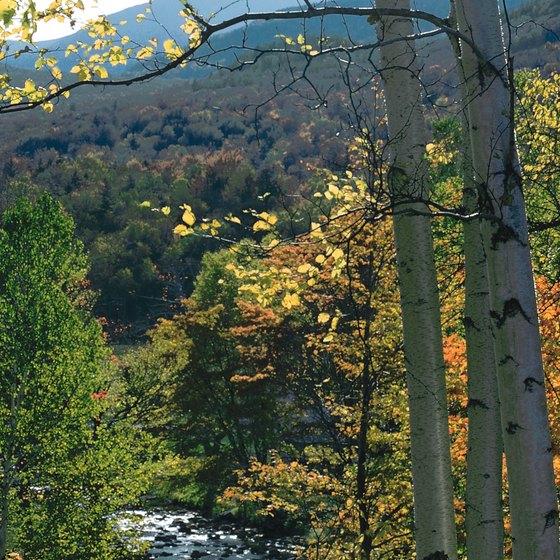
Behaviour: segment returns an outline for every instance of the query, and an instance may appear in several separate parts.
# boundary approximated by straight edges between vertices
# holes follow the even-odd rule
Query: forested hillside
[[[328,16],[319,21],[309,21],[304,26],[299,22],[253,22],[246,26],[222,33],[212,39],[207,49],[203,48],[199,57],[203,64],[188,67],[176,73],[186,78],[195,78],[207,75],[218,66],[231,66],[239,56],[244,56],[242,47],[251,48],[281,44],[277,35],[296,37],[303,32],[309,37],[329,37],[335,41],[340,37],[349,43],[358,44],[372,42],[376,30],[363,18]],[[145,4],[127,9],[112,15],[109,20],[118,26],[120,35],[130,37],[134,43],[144,44],[155,37],[161,44],[171,37],[181,42],[181,26],[184,22],[178,14],[181,5],[177,2],[177,10],[171,0],[154,0],[151,5]],[[222,7],[220,2],[201,2],[192,4],[205,16],[214,15],[214,21],[220,21],[242,14],[248,7],[250,11],[286,10],[295,7],[293,0],[255,0],[251,2],[232,2]],[[63,52],[69,44],[88,43],[88,32],[80,31],[67,37],[39,42],[37,48]],[[545,35],[535,30],[540,24],[547,25],[549,15],[546,8],[540,8],[532,16],[537,25],[532,25],[519,31],[520,36],[534,35],[536,43],[542,42]],[[446,17],[450,8],[446,0],[417,0],[415,8]],[[33,52],[24,52],[16,59],[11,61],[16,67],[33,68],[35,60]],[[364,7],[373,5],[371,0],[344,0],[336,4],[343,6]],[[77,57],[70,55],[60,61],[61,69],[68,70],[76,63]],[[506,4],[511,11],[525,4],[527,0],[509,0]],[[113,71],[129,74],[138,68],[131,66]],[[515,40],[515,50],[521,52],[527,46]],[[322,0],[315,3],[318,7],[329,5],[329,0]],[[143,15],[141,25],[136,22],[138,13]],[[532,66],[531,59],[526,59],[525,65]],[[423,30],[430,27],[424,23],[420,23]],[[518,21],[514,15],[514,24]]]
[[[177,298],[189,292],[203,252],[217,245],[201,240],[185,246],[172,237],[171,226],[184,200],[189,200],[198,213],[211,217],[223,215],[226,210],[240,213],[244,208],[269,209],[296,192],[304,195],[311,168],[343,168],[348,161],[347,140],[353,136],[347,103],[331,103],[317,111],[310,108],[318,101],[309,102],[295,93],[272,99],[256,112],[250,105],[271,98],[274,66],[287,70],[280,59],[267,60],[254,69],[236,74],[225,74],[199,81],[179,81],[148,88],[139,87],[99,99],[96,92],[85,92],[57,111],[56,120],[49,115],[30,114],[4,118],[3,134],[11,139],[0,152],[4,205],[23,192],[47,190],[60,197],[77,220],[78,231],[91,254],[93,289],[101,289],[97,310],[108,319],[110,331],[134,323],[134,336],[141,335],[157,316],[168,315]],[[338,69],[334,66],[322,65],[314,74],[319,79],[316,86],[326,91]],[[140,204],[147,200],[154,206],[170,205],[175,211],[168,219]],[[344,88],[338,88],[332,99],[344,98]],[[271,81],[262,81],[265,64]],[[260,202],[257,196],[271,194]]]
[[[516,63],[522,67],[535,67],[553,69],[558,67],[560,44],[560,18],[556,3],[552,0],[544,0],[540,2],[529,2],[514,12],[512,16],[517,25],[513,35],[514,43],[516,47]]]

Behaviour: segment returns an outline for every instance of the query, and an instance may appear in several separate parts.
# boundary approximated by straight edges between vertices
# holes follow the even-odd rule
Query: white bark
[[[426,130],[421,103],[421,92],[413,42],[398,41],[382,47],[381,73],[384,84],[389,128],[393,155],[389,179],[391,192],[396,205],[394,226],[403,322],[404,347],[409,397],[416,550],[418,560],[457,558],[457,550],[450,457],[447,402],[441,331],[440,304],[434,259],[432,235],[429,217],[409,214],[410,211],[426,212],[425,204],[418,202],[409,202],[411,198],[427,198],[429,193],[426,178],[427,173],[425,156]],[[412,20],[400,18],[383,18],[377,25],[379,39],[390,39],[412,34]],[[410,8],[409,0],[377,0],[377,8]]]
[[[465,290],[465,309],[464,320],[467,355],[468,385],[468,433],[466,487],[466,514],[465,519],[468,560],[502,560],[504,551],[504,528],[502,494],[503,475],[502,470],[503,444],[501,434],[500,408],[494,343],[491,318],[487,266],[479,221],[464,222]],[[464,151],[462,157],[463,176],[464,180],[463,202],[466,214],[474,214],[478,208],[478,193],[469,149],[470,139],[468,111],[466,106],[462,113],[462,131]],[[458,69],[461,82],[461,94],[464,99],[468,99],[468,93],[458,39],[451,38],[458,62]],[[456,3],[452,0],[452,18],[456,13]]]
[[[468,378],[468,437],[466,503],[467,553],[470,560],[502,560],[504,539],[502,492],[502,464],[503,446],[501,434],[500,409],[494,344],[490,314],[489,290],[485,256],[478,222],[469,222],[464,225],[465,253],[465,328],[467,350]],[[466,209],[475,210],[471,199],[477,195],[467,190],[464,197]]]
[[[456,0],[459,29],[472,38],[484,56],[500,74],[478,59],[466,45],[462,45],[463,66],[467,76],[468,100],[473,169],[476,175],[480,193],[485,201],[484,212],[493,214],[496,219],[483,221],[482,230],[487,260],[492,321],[495,340],[503,440],[506,453],[514,556],[515,560],[551,560],[560,558],[557,522],[558,515],[540,344],[538,321],[525,211],[511,115],[512,98],[498,8],[496,0]]]

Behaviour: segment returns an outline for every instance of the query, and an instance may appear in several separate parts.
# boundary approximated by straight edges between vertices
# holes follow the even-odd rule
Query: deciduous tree
[[[137,456],[132,450],[128,436],[134,437],[133,432],[117,432],[103,421],[106,391],[100,390],[102,364],[106,353],[100,327],[89,313],[90,300],[85,285],[86,261],[80,243],[75,240],[73,222],[52,198],[44,196],[34,206],[24,200],[4,214],[0,237],[0,363],[2,369],[0,399],[0,449],[1,483],[0,559],[12,550],[22,552],[29,560],[62,558],[113,559],[126,555],[126,547],[118,540],[117,521],[109,516],[143,491],[141,480],[132,484],[125,479],[135,468]]]

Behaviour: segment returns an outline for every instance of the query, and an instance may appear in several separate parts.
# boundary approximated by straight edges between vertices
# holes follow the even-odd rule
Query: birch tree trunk
[[[503,479],[502,466],[503,448],[494,343],[490,313],[489,290],[485,254],[478,222],[467,222],[464,227],[465,281],[465,328],[467,352],[468,382],[468,439],[467,462],[466,512],[467,552],[469,560],[502,560],[504,539],[502,488]],[[468,213],[476,211],[477,195],[465,184],[464,203]]]
[[[497,0],[457,0],[458,28],[473,40],[487,63],[479,59],[466,44],[461,45],[468,97],[464,102],[468,105],[473,166],[485,212],[494,217],[481,222],[487,262],[492,322],[495,340],[502,429],[507,464],[514,558],[518,560],[551,560],[560,558],[557,521],[558,517],[540,342],[535,292],[532,271],[526,218],[512,118],[513,86],[506,58]]]
[[[416,550],[418,560],[441,559],[457,559],[457,549],[451,472],[447,401],[443,355],[439,296],[436,275],[430,218],[413,212],[426,213],[426,204],[412,200],[429,197],[425,153],[426,129],[421,102],[421,93],[414,42],[396,41],[381,47],[381,73],[384,84],[389,130],[393,156],[389,178],[389,186],[395,206],[394,227],[403,323],[404,347],[409,397]],[[381,18],[377,26],[379,40],[389,40],[413,34],[413,26],[410,18]],[[410,8],[409,0],[377,0],[377,8]]]
[[[464,319],[467,351],[468,383],[468,439],[467,462],[466,512],[467,552],[469,560],[503,560],[504,529],[503,520],[502,485],[503,480],[502,469],[503,446],[501,432],[500,409],[494,343],[490,313],[489,290],[485,254],[478,222],[467,222],[464,227],[465,281],[465,315]],[[464,202],[468,212],[476,211],[476,194],[465,184]]]
[[[467,356],[468,386],[468,434],[466,488],[466,531],[467,557],[471,560],[503,560],[504,546],[504,532],[502,491],[503,477],[502,466],[503,450],[495,350],[490,312],[490,300],[486,259],[479,221],[464,222],[465,292],[465,305],[464,320]],[[462,157],[464,185],[463,190],[463,205],[467,214],[474,214],[478,209],[478,193],[470,153],[470,127],[467,107],[462,111],[462,131],[464,151]],[[458,62],[458,69],[461,82],[461,94],[464,99],[469,98],[458,38],[450,37]],[[452,0],[451,16],[456,18],[456,2]]]

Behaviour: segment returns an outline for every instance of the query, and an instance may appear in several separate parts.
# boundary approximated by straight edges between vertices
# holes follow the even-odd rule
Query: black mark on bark
[[[468,401],[468,407],[478,407],[488,411],[489,408],[485,402],[479,399],[470,398]]]
[[[444,554],[446,553],[442,551],[437,551],[435,552],[430,554],[424,557],[422,560],[449,560],[448,554]]]
[[[501,328],[507,319],[515,316],[520,313],[527,322],[531,323],[530,317],[526,314],[522,307],[520,303],[516,298],[508,299],[504,304],[503,311],[501,315],[497,311],[492,311],[491,314],[492,318],[496,321],[497,328]]]
[[[535,385],[543,387],[543,382],[541,382],[532,377],[527,377],[523,382],[525,386],[525,391],[528,392],[533,393],[535,389]]]
[[[524,429],[519,425],[517,424],[512,422],[508,422],[508,425],[506,429],[507,433],[511,434],[509,435],[513,435],[520,429]]]
[[[495,251],[500,243],[506,243],[513,240],[520,242],[519,238],[517,234],[513,228],[504,224],[500,223],[495,230],[492,236],[491,241],[491,248]]]
[[[519,363],[510,355],[508,355],[506,356],[500,360],[499,365],[503,366],[504,365],[511,361],[512,362],[517,365],[519,365]]]
[[[543,534],[548,528],[552,528],[553,527],[557,524],[558,518],[558,510],[554,509],[549,511],[549,512],[545,514],[545,525],[543,530]]]
[[[465,328],[468,329],[473,329],[479,332],[480,332],[480,328],[477,327],[474,322],[472,318],[465,316],[463,319],[463,323]]]

